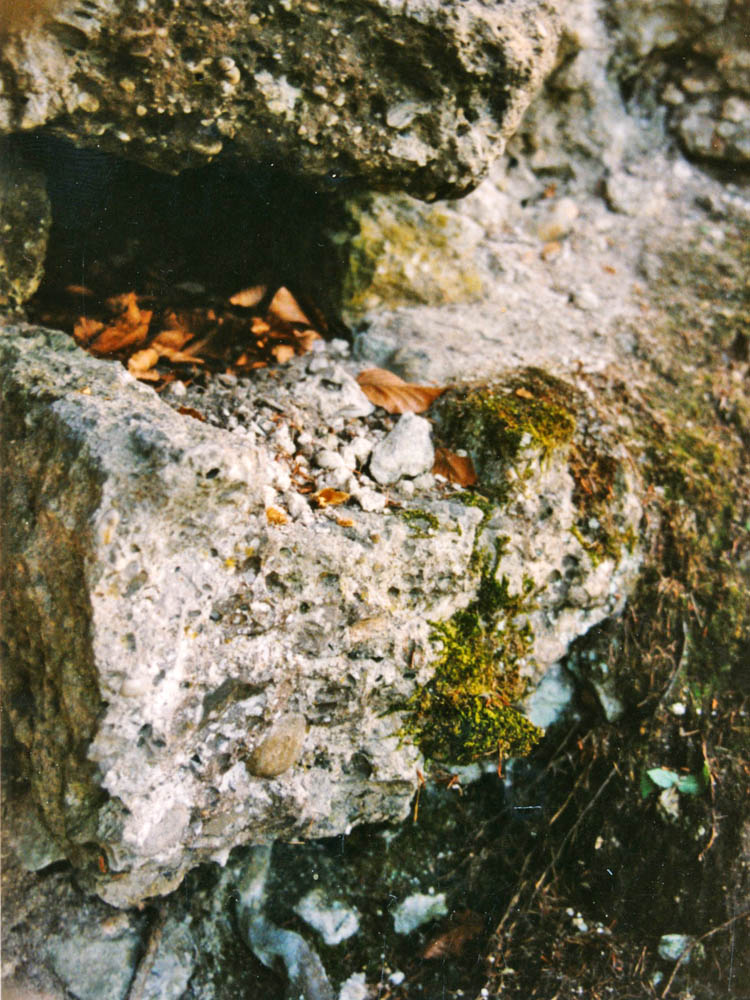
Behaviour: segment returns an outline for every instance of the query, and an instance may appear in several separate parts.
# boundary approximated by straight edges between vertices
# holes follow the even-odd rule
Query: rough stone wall
[[[156,2],[120,4],[99,0],[83,7],[65,3],[34,32],[11,35],[0,59],[0,132],[49,127],[76,142],[112,151],[168,171],[204,164],[222,153],[328,179],[332,183],[359,176],[368,183],[406,189],[425,199],[458,193],[476,184],[499,153],[553,62],[557,41],[555,6],[545,0],[517,0],[499,5],[478,2],[446,4],[433,0],[294,3],[183,3],[169,11]]]
[[[615,63],[618,74],[627,90],[641,101],[659,101],[666,105],[668,122],[688,155],[714,161],[743,165],[750,163],[750,8],[744,0],[698,0],[688,4],[654,0],[646,4],[629,0],[617,0],[608,6],[607,17],[620,41]]]

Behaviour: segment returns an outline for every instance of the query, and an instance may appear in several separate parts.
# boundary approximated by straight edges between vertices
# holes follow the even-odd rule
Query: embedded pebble
[[[285,497],[286,507],[291,517],[295,520],[302,520],[304,524],[308,519],[312,519],[312,512],[308,502],[301,494],[294,492],[289,492]]]
[[[316,454],[315,461],[319,468],[324,469],[337,469],[342,468],[345,464],[341,455],[336,451],[328,449],[323,449]]]
[[[570,198],[560,198],[548,211],[538,228],[539,237],[546,242],[559,239],[569,233],[579,213],[578,205]]]
[[[391,432],[374,447],[370,461],[370,473],[377,482],[383,485],[395,482],[403,476],[417,476],[429,470],[434,465],[434,449],[431,436],[431,426],[429,421],[412,413],[404,413]]]
[[[353,973],[341,986],[338,996],[338,1000],[367,1000],[372,995],[367,985],[364,973]]]
[[[274,723],[270,730],[248,759],[247,766],[249,772],[257,777],[268,778],[278,777],[294,765],[300,757],[306,734],[306,722],[304,716],[298,713],[291,713],[282,717]]]
[[[657,950],[660,958],[670,961],[678,961],[691,944],[693,939],[688,935],[676,933],[662,935],[659,941]]]
[[[366,437],[356,436],[347,447],[351,450],[357,462],[361,464],[369,457],[373,447],[373,442]]]

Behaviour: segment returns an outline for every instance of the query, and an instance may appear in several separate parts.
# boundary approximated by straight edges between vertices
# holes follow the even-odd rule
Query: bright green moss
[[[437,516],[432,513],[421,508],[403,508],[398,511],[398,515],[409,524],[415,534],[419,537],[425,537],[430,535],[441,528],[441,524]]]
[[[442,646],[432,680],[417,690],[408,703],[409,720],[404,732],[415,739],[428,759],[450,763],[465,764],[492,754],[502,757],[527,755],[542,736],[542,731],[531,724],[513,704],[523,695],[524,683],[519,676],[520,662],[531,654],[533,634],[529,624],[517,625],[514,619],[529,607],[531,583],[526,581],[523,595],[510,595],[506,577],[498,581],[486,566],[476,599],[467,609],[457,612],[448,622],[434,624],[433,638]]]

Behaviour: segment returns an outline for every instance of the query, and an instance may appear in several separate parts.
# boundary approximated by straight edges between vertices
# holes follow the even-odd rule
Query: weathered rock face
[[[545,0],[514,0],[504,3],[372,0],[307,3],[185,3],[167,12],[157,1],[118,3],[100,0],[83,8],[65,2],[33,33],[13,36],[1,56],[0,132],[52,126],[58,134],[170,171],[203,164],[224,152],[248,162],[273,163],[301,173],[336,180],[360,177],[370,184],[402,188],[429,199],[475,186],[499,152],[552,64],[557,43],[555,5]]]
[[[523,656],[513,661],[532,682],[564,654],[570,641],[620,607],[639,567],[637,482],[610,438],[611,460],[620,471],[608,514],[616,545],[600,545],[603,521],[581,505],[571,445],[584,449],[593,424],[574,388],[560,410],[525,402],[553,391],[535,375],[493,391],[495,420],[515,420],[515,403],[530,407],[529,427],[508,437],[507,463],[481,438],[480,423],[465,442],[501,498],[483,512],[426,476],[391,487],[401,498],[391,512],[361,466],[386,433],[348,371],[347,362],[320,351],[287,365],[285,377],[173,395],[173,409],[113,364],[93,360],[61,334],[9,327],[2,340],[5,422],[3,550],[6,618],[6,703],[14,734],[28,753],[34,795],[52,835],[102,897],[120,907],[169,890],[200,860],[221,859],[238,843],[339,834],[355,823],[401,817],[409,807],[419,747],[399,738],[407,700],[432,677],[441,646],[431,623],[447,621],[473,600],[489,566],[504,595],[525,595],[497,612],[506,637],[523,628]],[[313,507],[298,491],[295,469],[313,441],[319,442],[313,480],[349,488],[360,509]],[[562,419],[565,432],[547,438],[535,428],[536,419]],[[462,444],[449,416],[460,397],[440,417],[452,442]],[[216,428],[177,411],[200,406]]]
[[[750,9],[744,0],[699,0],[688,5],[665,2],[640,3],[629,0],[617,0],[609,6],[608,12],[622,41],[616,60],[618,73],[627,88],[642,100],[651,92],[670,109],[669,121],[689,155],[736,164],[750,164]]]
[[[32,169],[18,157],[12,145],[5,142],[0,143],[0,310],[16,309],[36,291],[43,276],[43,264],[51,221],[51,214],[44,176],[38,171]]]

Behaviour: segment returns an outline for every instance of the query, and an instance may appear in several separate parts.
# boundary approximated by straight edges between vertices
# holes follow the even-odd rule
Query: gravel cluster
[[[316,516],[332,516],[325,499],[315,500],[320,490],[335,490],[345,493],[365,512],[376,512],[420,496],[434,499],[462,489],[431,473],[434,453],[429,420],[410,414],[393,417],[370,403],[355,380],[359,366],[350,359],[350,346],[345,340],[317,341],[314,350],[283,365],[258,371],[247,378],[229,374],[169,383],[160,398],[181,413],[247,438],[248,444],[269,448],[273,456],[273,480],[264,497],[266,508],[273,508],[297,522],[311,523]]]

